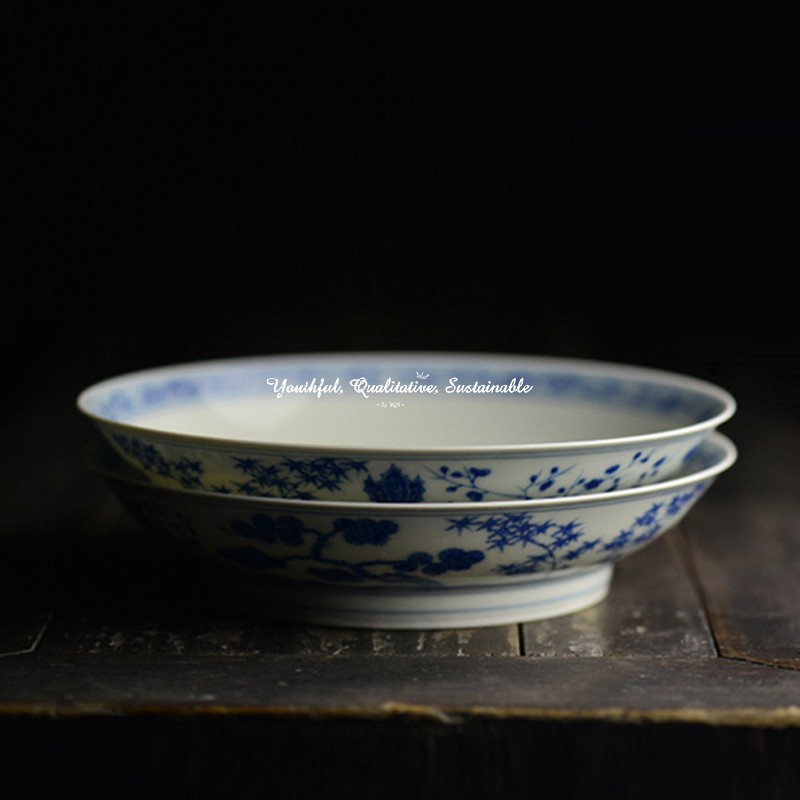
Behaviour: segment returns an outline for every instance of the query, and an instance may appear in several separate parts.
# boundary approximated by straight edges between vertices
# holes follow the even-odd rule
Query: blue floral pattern
[[[471,545],[464,547],[451,546],[432,552],[416,550],[401,557],[381,558],[377,551],[391,543],[402,527],[400,522],[390,519],[352,518],[335,518],[327,529],[312,528],[294,515],[272,516],[256,512],[248,520],[234,519],[225,532],[245,541],[217,549],[217,553],[229,562],[260,572],[275,572],[304,565],[306,576],[323,582],[355,584],[370,581],[403,585],[437,584],[436,577],[447,573],[468,571],[485,560],[493,550],[513,557],[492,568],[493,573],[503,576],[515,576],[552,571],[580,565],[612,562],[649,542],[701,495],[708,484],[701,482],[664,500],[656,501],[615,534],[602,536],[588,534],[579,518],[560,522],[536,511],[472,514],[446,520],[445,532],[452,531],[456,536],[471,535]],[[476,532],[482,541],[476,546]],[[356,557],[359,551],[364,551],[364,557]]]
[[[310,459],[285,456],[272,460],[243,456],[231,457],[233,472],[242,478],[223,484],[206,478],[211,470],[201,458],[169,458],[156,446],[132,436],[115,433],[113,439],[117,446],[146,473],[175,483],[183,488],[222,493],[235,493],[249,496],[276,497],[308,500],[334,496],[346,488],[351,489],[360,480],[364,498],[372,502],[409,503],[424,502],[428,490],[434,483],[445,485],[443,496],[445,500],[478,502],[487,500],[526,499],[591,492],[611,492],[622,486],[637,486],[654,481],[668,459],[656,449],[636,452],[627,464],[611,463],[596,475],[579,474],[577,465],[549,467],[527,477],[527,483],[519,486],[515,492],[499,491],[486,483],[494,475],[490,467],[440,465],[438,469],[428,468],[427,483],[419,474],[412,476],[393,463],[376,478],[371,475],[369,462],[363,459],[323,457]]]
[[[143,471],[175,482],[183,488],[223,493],[235,492],[250,496],[279,497],[301,499],[314,499],[318,490],[336,492],[355,475],[368,471],[364,461],[347,458],[330,458],[300,459],[287,457],[274,463],[267,463],[262,459],[238,456],[233,458],[233,469],[242,475],[243,480],[224,485],[208,482],[204,477],[208,470],[202,460],[182,458],[175,460],[167,458],[160,449],[151,444],[147,444],[135,437],[115,433],[112,438],[123,452],[136,462]]]
[[[564,497],[583,492],[609,492],[674,475],[705,435],[734,412],[734,402],[709,384],[676,382],[669,374],[608,366],[601,369],[569,359],[450,355],[442,357],[421,353],[389,357],[384,354],[240,359],[151,371],[96,385],[80,395],[79,407],[93,417],[120,453],[159,484],[215,492],[301,499],[342,499],[378,502],[445,502]],[[656,437],[635,454],[621,443],[619,449],[588,446],[585,451],[559,455],[557,450],[522,453],[511,449],[493,454],[482,448],[474,451],[445,449],[439,456],[426,447],[427,456],[416,456],[401,445],[389,455],[365,445],[361,452],[321,452],[308,445],[272,449],[268,443],[243,445],[227,438],[181,437],[159,429],[152,414],[167,412],[165,420],[202,405],[253,400],[265,404],[289,402],[275,392],[276,380],[295,387],[340,383],[344,394],[356,394],[351,385],[363,381],[372,386],[425,384],[446,401],[455,378],[460,389],[523,386],[534,414],[540,401],[574,403],[577,410],[594,407],[613,408],[615,413],[645,414],[645,429],[686,431],[686,438]],[[472,403],[470,398],[457,392],[451,396]]]
[[[175,481],[182,487],[188,489],[206,489],[203,479],[204,467],[201,461],[187,458],[173,460],[166,458],[160,450],[154,445],[146,443],[135,437],[114,433],[113,439],[120,449],[138,464],[145,473],[152,474]]]
[[[364,461],[347,458],[322,457],[311,459],[285,458],[274,463],[265,464],[261,459],[236,457],[234,461],[234,468],[242,473],[247,480],[235,483],[235,488],[238,493],[253,496],[269,496],[302,499],[314,499],[318,490],[335,492],[356,475],[368,471]],[[214,491],[227,491],[226,487],[214,487]]]
[[[645,513],[637,517],[613,537],[605,542],[599,538],[586,539],[581,522],[556,523],[552,520],[537,521],[534,512],[468,516],[450,521],[450,528],[461,532],[471,530],[487,531],[486,550],[503,550],[514,547],[529,548],[535,551],[520,561],[498,567],[496,571],[505,575],[519,575],[563,568],[591,551],[601,555],[591,560],[598,562],[617,561],[623,554],[639,548],[658,535],[670,519],[681,513],[686,506],[696,500],[706,487],[706,483],[699,483],[689,490],[672,496],[668,501],[654,502]]]
[[[518,574],[557,569],[565,562],[573,561],[600,544],[600,539],[586,540],[582,524],[574,520],[564,523],[558,523],[550,519],[537,520],[535,512],[519,512],[490,515],[474,515],[450,520],[449,529],[460,532],[476,530],[486,532],[485,546],[488,551],[495,550],[502,552],[512,548],[535,551],[534,555],[528,555],[523,561],[501,566],[497,571],[503,574]]]
[[[388,470],[380,475],[380,479],[376,481],[369,477],[364,481],[364,490],[371,502],[418,502],[422,500],[425,492],[424,482],[418,475],[412,479],[400,470],[396,465],[392,464]]]
[[[492,473],[491,468],[471,466],[454,469],[447,465],[440,466],[438,470],[429,470],[433,479],[448,484],[445,491],[453,495],[462,492],[465,499],[478,502],[488,499],[532,499],[547,496],[569,496],[577,493],[601,491],[609,492],[617,489],[625,478],[627,487],[633,487],[656,478],[667,460],[665,456],[660,456],[655,449],[648,452],[638,451],[633,455],[628,464],[612,463],[600,473],[589,477],[583,474],[577,475],[577,466],[560,467],[554,466],[529,476],[527,485],[520,486],[516,492],[500,492],[485,486],[481,481]]]
[[[325,582],[352,583],[373,580],[389,583],[423,584],[433,582],[429,576],[438,576],[448,572],[467,570],[486,557],[482,551],[450,547],[436,553],[414,552],[401,559],[369,558],[336,558],[328,553],[337,538],[356,548],[383,548],[399,530],[399,525],[391,520],[374,520],[367,518],[336,518],[328,531],[309,528],[297,517],[286,515],[275,518],[256,513],[247,521],[238,519],[231,522],[229,532],[262,545],[282,544],[281,555],[273,555],[254,545],[239,545],[218,549],[218,554],[229,561],[252,570],[274,570],[304,562],[308,576]]]

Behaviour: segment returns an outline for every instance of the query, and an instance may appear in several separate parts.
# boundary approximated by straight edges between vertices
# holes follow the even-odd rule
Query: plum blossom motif
[[[603,546],[603,550],[609,553],[611,560],[617,558],[620,552],[635,547],[639,547],[654,538],[663,529],[664,521],[681,512],[686,504],[692,502],[698,494],[704,490],[706,484],[700,483],[690,489],[672,496],[667,502],[653,503],[647,511],[632,521],[630,525],[623,529],[610,541]]]
[[[579,465],[575,464],[563,467],[553,466],[527,476],[525,484],[521,483],[509,491],[500,491],[487,485],[486,479],[493,472],[490,468],[472,465],[458,467],[443,465],[436,470],[429,468],[430,479],[446,483],[445,491],[449,494],[463,493],[463,498],[476,503],[486,499],[531,499],[550,496],[568,496],[584,492],[612,492],[619,488],[624,480],[633,487],[654,479],[667,461],[666,457],[660,455],[656,449],[635,452],[627,464],[612,463],[605,467],[597,474],[588,475],[579,471]]]

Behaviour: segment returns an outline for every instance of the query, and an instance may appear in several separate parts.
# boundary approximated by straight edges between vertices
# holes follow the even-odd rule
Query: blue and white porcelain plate
[[[145,481],[125,465],[103,462],[95,465],[127,507],[147,527],[168,537],[190,552],[217,566],[235,595],[245,594],[260,612],[313,623],[352,626],[410,628],[461,627],[529,621],[571,612],[601,601],[609,589],[614,563],[641,549],[678,523],[738,456],[732,441],[714,432],[673,479],[648,486],[573,497],[482,503],[393,503],[306,501],[254,497],[165,488]]]
[[[157,484],[212,492],[307,500],[369,501],[383,503],[488,502],[603,493],[652,483],[673,476],[711,432],[735,413],[735,401],[727,391],[700,379],[641,367],[548,357],[423,353],[346,353],[235,359],[163,367],[105,380],[81,392],[77,405],[121,456]]]

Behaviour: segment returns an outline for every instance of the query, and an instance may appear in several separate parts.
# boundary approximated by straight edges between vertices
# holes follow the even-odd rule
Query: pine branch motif
[[[376,520],[365,518],[337,518],[328,531],[308,527],[297,517],[287,515],[275,518],[255,513],[248,521],[237,519],[229,525],[229,532],[238,537],[252,540],[255,544],[243,544],[217,550],[219,555],[231,562],[255,571],[284,569],[291,565],[304,565],[309,576],[328,583],[358,583],[368,580],[397,584],[435,584],[434,578],[449,572],[465,571],[485,559],[484,552],[453,547],[444,548],[436,553],[414,552],[401,559],[364,558],[360,560],[336,558],[327,553],[337,539],[373,555],[375,549],[385,546],[400,529],[397,523],[388,519]],[[258,544],[274,546],[282,555],[266,553]]]

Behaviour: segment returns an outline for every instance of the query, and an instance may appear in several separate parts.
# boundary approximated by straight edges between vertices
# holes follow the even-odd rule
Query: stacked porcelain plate
[[[81,392],[77,407],[95,423],[106,448],[95,464],[116,494],[141,522],[216,564],[230,592],[267,615],[316,624],[376,628],[453,628],[524,622],[577,612],[606,598],[617,562],[642,548],[679,522],[737,456],[734,444],[716,429],[735,413],[735,401],[726,390],[697,378],[639,366],[547,357],[496,354],[354,352],[231,359],[162,367],[107,379]]]

